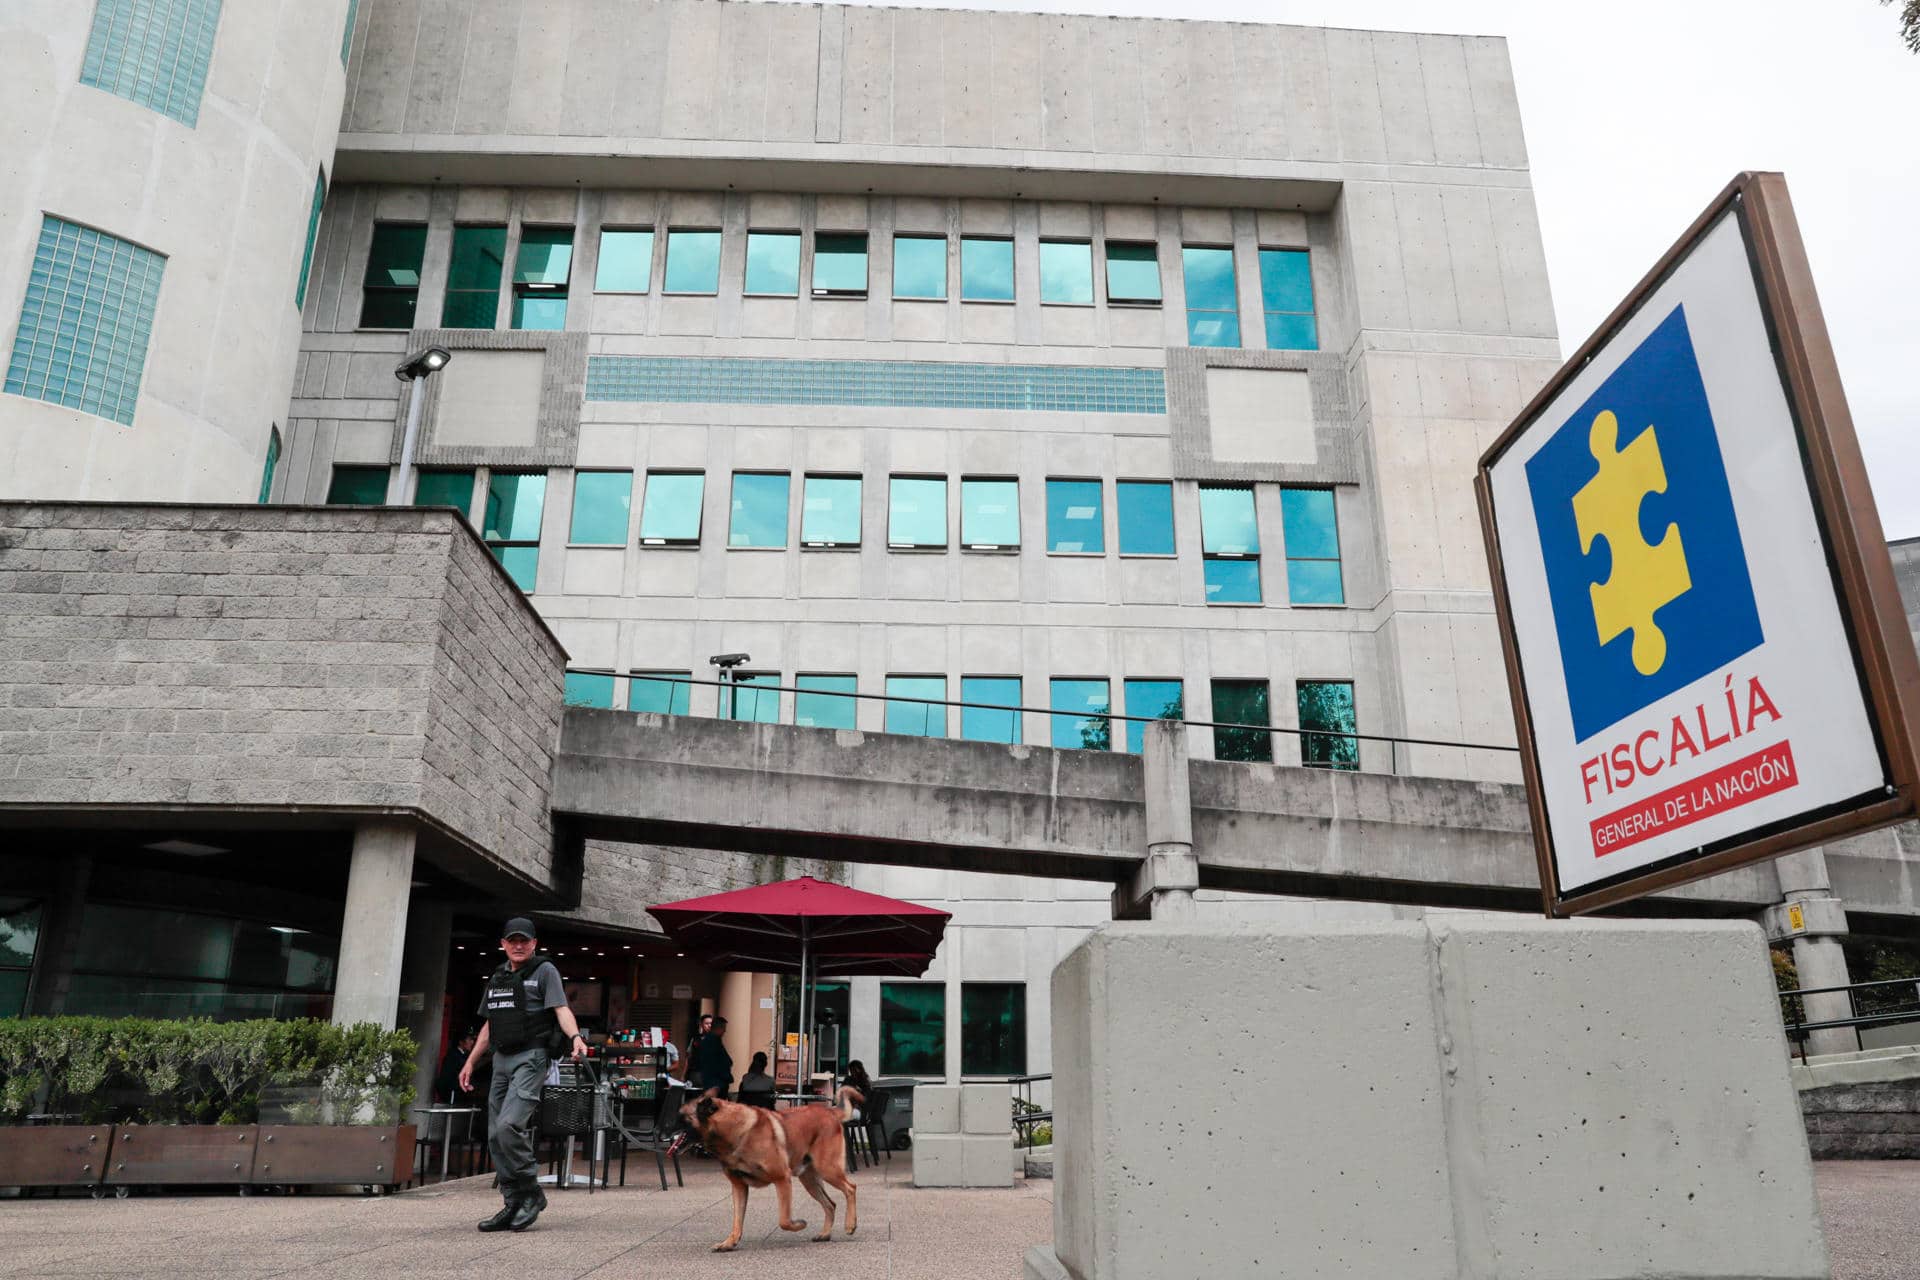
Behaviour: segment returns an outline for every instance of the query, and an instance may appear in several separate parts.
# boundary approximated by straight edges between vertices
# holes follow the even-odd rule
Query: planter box
[[[246,1184],[252,1180],[258,1125],[124,1125],[115,1128],[112,1154],[105,1182],[110,1185],[223,1184]]]
[[[0,1127],[0,1186],[45,1187],[98,1185],[106,1171],[114,1133],[110,1125],[91,1126]]]
[[[416,1130],[414,1125],[395,1126],[261,1126],[258,1133],[251,1180],[254,1184],[336,1184],[393,1185],[411,1178]]]

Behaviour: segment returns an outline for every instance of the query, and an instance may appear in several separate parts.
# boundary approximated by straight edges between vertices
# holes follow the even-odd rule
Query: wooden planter
[[[105,1182],[110,1185],[248,1184],[252,1179],[258,1125],[125,1125],[116,1127],[112,1154]]]
[[[111,1126],[0,1127],[0,1186],[63,1187],[99,1185],[107,1169],[114,1132]]]
[[[262,1126],[259,1131],[252,1177],[254,1184],[353,1184],[385,1187],[411,1178],[415,1139],[415,1125],[395,1126]]]
[[[196,1185],[353,1185],[388,1188],[411,1179],[416,1126],[101,1125],[95,1126],[0,1127],[0,1186],[30,1187]]]

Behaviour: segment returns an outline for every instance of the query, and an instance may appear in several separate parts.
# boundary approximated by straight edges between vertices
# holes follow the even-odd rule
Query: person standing
[[[690,1035],[686,1055],[686,1078],[691,1086],[698,1088],[701,1084],[699,1071],[700,1067],[699,1047],[702,1041],[712,1033],[714,1014],[704,1013],[698,1018],[694,1032]]]
[[[461,1089],[470,1089],[474,1065],[490,1048],[494,1054],[493,1076],[488,1095],[489,1143],[503,1200],[503,1209],[479,1224],[479,1231],[526,1230],[548,1203],[538,1185],[532,1131],[551,1058],[565,1052],[578,1059],[587,1049],[565,995],[561,978],[551,959],[538,951],[533,922],[526,917],[513,917],[503,925],[501,946],[507,960],[489,977],[479,1011],[487,1020],[458,1076]]]
[[[724,1032],[728,1021],[722,1016],[714,1016],[711,1021],[711,1028],[699,1042],[694,1061],[695,1068],[699,1073],[698,1085],[704,1091],[711,1092],[717,1098],[725,1100],[734,1077],[732,1060],[724,1045]]]
[[[461,1101],[465,1091],[459,1085],[460,1071],[472,1053],[477,1036],[473,1030],[464,1030],[453,1045],[449,1047],[434,1081],[434,1089],[441,1101],[449,1104]]]

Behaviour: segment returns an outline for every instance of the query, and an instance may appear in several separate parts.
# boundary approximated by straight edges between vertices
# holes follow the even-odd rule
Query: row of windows
[[[962,301],[1015,301],[1014,241],[1005,237],[960,236],[956,254],[945,235],[900,234],[892,237],[892,297],[898,300],[942,300],[948,296],[950,274],[956,271]],[[375,226],[364,280],[361,328],[414,328],[427,228],[419,224],[380,223]],[[518,329],[563,329],[571,269],[573,228],[526,226],[515,259],[510,327]],[[502,225],[454,227],[442,327],[494,328],[498,312],[508,228]],[[1190,346],[1240,346],[1239,308],[1232,247],[1182,246]],[[1261,248],[1257,256],[1268,348],[1317,349],[1309,254],[1305,250]],[[747,232],[743,292],[749,296],[796,297],[802,289],[802,235],[795,230],[753,230]],[[814,234],[809,287],[813,297],[864,298],[869,290],[869,235],[864,232],[821,232]],[[712,295],[719,289],[722,231],[672,227],[666,233],[660,285],[669,294]],[[603,228],[601,232],[593,290],[602,293],[647,293],[654,278],[655,232],[649,228]],[[1090,306],[1095,302],[1093,241],[1045,238],[1039,243],[1041,303]],[[1157,245],[1144,242],[1106,241],[1103,246],[1107,301],[1116,306],[1159,306],[1163,295]]]
[[[1146,726],[1142,719],[1122,720],[1117,731],[1113,715],[1177,720],[1187,718],[1184,684],[1178,677],[1121,680],[1121,701],[1116,711],[1110,679],[1061,676],[1048,681],[1049,745],[1054,748],[1141,751]],[[1303,763],[1318,767],[1358,769],[1358,738],[1352,682],[1343,680],[1296,681],[1295,700]],[[1257,679],[1217,679],[1210,682],[1210,720],[1222,726],[1214,730],[1215,758],[1226,761],[1273,761],[1269,682]],[[959,737],[964,740],[1014,744],[1022,743],[1022,679],[1014,675],[965,675],[959,679]],[[884,732],[909,736],[948,737],[947,676],[892,673],[885,678]],[[792,723],[805,727],[856,729],[857,676],[837,673],[797,673],[792,682]],[[731,686],[718,689],[719,718],[782,724],[786,694],[780,672],[740,672]],[[628,690],[628,711],[689,715],[693,685],[689,671],[637,671],[621,680]],[[614,708],[617,679],[611,674],[572,672],[565,678],[568,705]]]
[[[938,981],[881,982],[877,1074],[943,1078],[946,1070],[946,983]],[[1003,982],[961,982],[960,987],[960,1070],[964,1077],[1018,1076],[1026,1073],[1026,984]],[[849,983],[830,980],[816,984],[812,998],[823,1022],[855,1030]],[[797,982],[783,979],[784,1009],[798,1011]]]
[[[1260,604],[1260,539],[1252,485],[1200,484],[1199,493],[1203,574],[1209,604]],[[1298,606],[1344,604],[1338,524],[1332,490],[1281,487],[1280,494],[1290,602]],[[482,535],[524,590],[532,590],[546,486],[545,474],[496,472],[490,478]],[[887,548],[896,551],[945,551],[953,528],[950,480],[945,476],[895,475],[888,477]],[[784,549],[788,546],[793,478],[788,472],[739,471],[732,474],[726,546],[736,549]],[[637,540],[645,547],[697,547],[702,539],[706,476],[702,471],[650,471],[646,473]],[[1106,555],[1105,480],[1051,477],[1045,481],[1045,548],[1050,555]],[[960,547],[972,552],[1015,552],[1023,547],[1018,479],[965,475],[958,482]],[[862,543],[862,476],[808,473],[802,477],[799,540],[803,549],[850,549]],[[1173,484],[1162,480],[1119,480],[1112,486],[1120,555],[1169,558],[1176,554]],[[634,472],[576,471],[568,545],[624,546],[628,539]],[[346,506],[384,503],[389,473],[385,467],[336,467],[327,502]],[[416,487],[416,504],[454,506],[470,516],[474,471],[422,469]]]

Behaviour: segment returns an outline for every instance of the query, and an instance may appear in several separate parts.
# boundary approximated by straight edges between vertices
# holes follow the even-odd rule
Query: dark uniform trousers
[[[489,1144],[496,1171],[495,1185],[511,1191],[530,1192],[537,1186],[538,1165],[535,1157],[532,1128],[551,1060],[543,1045],[534,1045],[512,1053],[496,1052],[488,1100]]]

